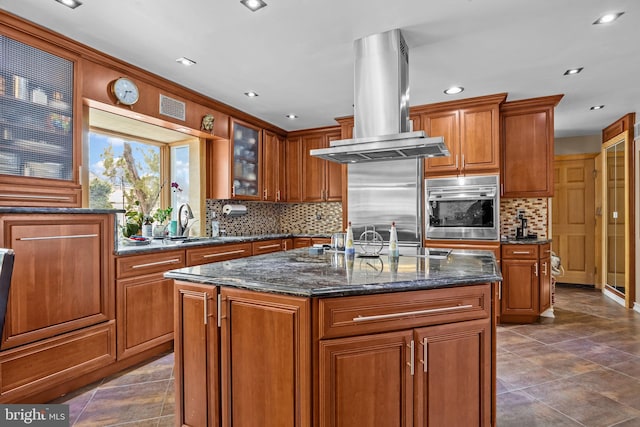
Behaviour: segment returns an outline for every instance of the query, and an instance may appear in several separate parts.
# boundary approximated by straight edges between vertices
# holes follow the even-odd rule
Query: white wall
[[[601,133],[594,135],[560,138],[554,138],[555,151],[555,155],[583,154],[584,153],[598,153],[601,151],[602,139]]]

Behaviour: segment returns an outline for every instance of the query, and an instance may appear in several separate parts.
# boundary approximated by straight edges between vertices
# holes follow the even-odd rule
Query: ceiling
[[[283,128],[288,131],[336,124],[334,118],[353,114],[353,41],[367,35],[400,27],[409,47],[411,105],[416,105],[507,92],[509,101],[558,94],[565,95],[556,110],[555,137],[593,135],[626,113],[640,111],[640,1],[631,0],[266,0],[268,7],[252,13],[237,0],[86,0],[74,11],[52,0],[0,0],[1,8]],[[621,18],[609,25],[591,25],[602,13],[625,11]],[[443,90],[454,85],[462,85],[466,90],[457,96],[444,95]],[[183,56],[198,62],[187,68],[174,61]],[[567,68],[585,67],[579,75],[563,76]],[[260,95],[251,99],[243,94],[251,89]],[[589,111],[592,105],[606,105],[603,110]],[[290,112],[299,116],[295,121],[284,117]]]

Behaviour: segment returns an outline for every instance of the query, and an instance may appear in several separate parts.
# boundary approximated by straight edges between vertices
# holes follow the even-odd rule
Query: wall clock
[[[138,101],[139,95],[139,91],[137,85],[133,81],[129,79],[124,77],[120,77],[111,83],[111,93],[115,96],[117,103],[130,106],[134,104]]]

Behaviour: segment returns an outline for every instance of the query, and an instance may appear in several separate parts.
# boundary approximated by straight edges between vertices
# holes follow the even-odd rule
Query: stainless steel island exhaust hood
[[[390,31],[361,38],[354,42],[355,62],[354,90],[355,96],[355,118],[354,139],[333,141],[328,148],[310,150],[310,155],[339,163],[356,163],[413,158],[448,156],[449,152],[444,143],[444,137],[434,137],[428,138],[424,131],[411,131],[409,115],[408,48],[399,28]]]

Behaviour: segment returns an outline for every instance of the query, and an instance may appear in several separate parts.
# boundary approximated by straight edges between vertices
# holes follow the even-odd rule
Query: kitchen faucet
[[[192,210],[188,203],[184,203],[179,206],[177,217],[177,235],[180,236],[188,237],[189,229],[190,229],[189,220],[194,218]]]

